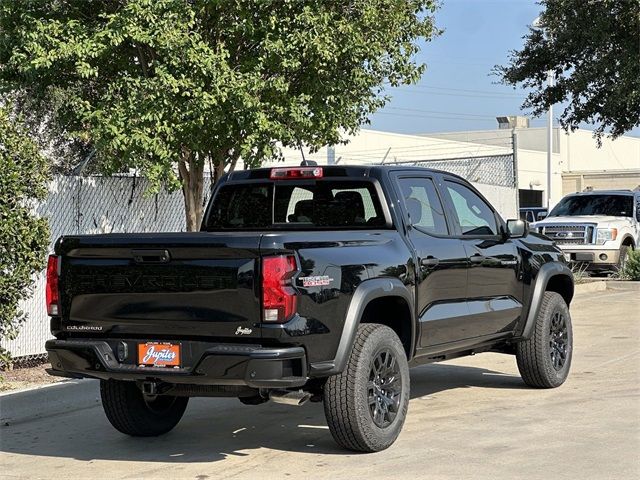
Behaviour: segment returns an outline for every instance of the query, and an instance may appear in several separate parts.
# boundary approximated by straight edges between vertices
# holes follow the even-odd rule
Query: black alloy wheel
[[[549,336],[550,348],[549,352],[552,363],[555,370],[560,371],[564,366],[567,360],[567,348],[568,332],[566,320],[564,316],[561,312],[555,312],[551,318],[550,327],[550,334]]]
[[[402,392],[402,379],[400,373],[400,367],[393,353],[388,349],[383,349],[372,360],[369,374],[368,391],[368,401],[370,413],[375,425],[380,428],[384,428],[390,425],[398,414]]]

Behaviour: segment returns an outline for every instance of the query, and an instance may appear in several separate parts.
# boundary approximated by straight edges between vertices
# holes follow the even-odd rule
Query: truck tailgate
[[[241,233],[169,233],[163,234],[117,234],[63,237],[56,246],[56,253],[62,255],[62,263],[60,281],[63,330],[79,333],[104,334],[161,340],[179,337],[232,338],[260,338],[260,329],[255,326],[261,314],[256,282],[261,234]]]

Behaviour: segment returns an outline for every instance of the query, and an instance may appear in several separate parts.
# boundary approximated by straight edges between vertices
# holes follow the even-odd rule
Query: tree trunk
[[[203,204],[204,170],[205,161],[202,154],[197,154],[183,147],[182,156],[178,163],[179,173],[181,180],[184,200],[187,231],[199,231],[204,211]],[[229,171],[233,171],[239,158],[239,154],[235,152],[229,156],[229,149],[224,149],[217,152],[210,152],[209,155],[214,158],[213,169],[213,179],[214,185],[224,174],[228,164]]]
[[[183,148],[182,156],[178,163],[179,172],[181,180],[184,200],[186,224],[187,231],[193,232],[199,230],[203,214],[203,197],[204,175],[204,161],[188,149]]]

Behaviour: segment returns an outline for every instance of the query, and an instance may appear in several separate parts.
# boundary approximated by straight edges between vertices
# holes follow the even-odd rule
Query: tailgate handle
[[[170,260],[170,255],[168,250],[158,250],[142,249],[140,250],[132,250],[133,259],[137,263],[168,263]]]

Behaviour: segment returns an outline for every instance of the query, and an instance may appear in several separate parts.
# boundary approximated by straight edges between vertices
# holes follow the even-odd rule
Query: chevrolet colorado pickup
[[[309,400],[323,402],[328,426],[338,444],[352,450],[370,452],[385,449],[395,441],[403,425],[410,397],[409,367],[489,351],[515,355],[524,383],[537,388],[557,387],[567,379],[572,357],[572,332],[569,308],[574,289],[573,278],[560,250],[549,239],[531,230],[521,219],[504,222],[491,205],[468,182],[454,175],[429,169],[392,166],[308,166],[239,171],[223,176],[214,189],[199,232],[63,236],[58,240],[47,268],[47,306],[54,338],[46,343],[53,375],[100,378],[102,405],[109,420],[118,431],[135,436],[153,436],[169,432],[181,419],[190,396],[236,397],[249,406],[270,400],[297,405]]]
[[[624,268],[629,250],[634,250],[640,243],[640,191],[620,190],[598,191],[594,190],[567,195],[555,206],[544,220],[534,223],[532,227],[556,242],[565,255],[568,262],[586,266],[587,270],[597,272],[615,272]]]

